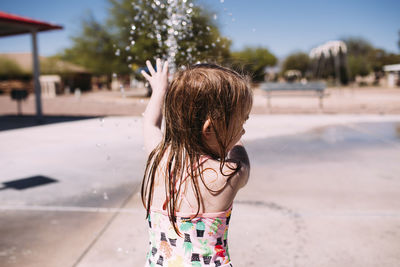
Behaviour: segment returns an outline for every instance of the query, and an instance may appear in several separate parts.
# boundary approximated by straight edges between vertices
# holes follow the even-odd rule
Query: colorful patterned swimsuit
[[[229,223],[232,209],[232,205],[225,211],[198,214],[196,218],[190,219],[196,213],[185,213],[177,212],[177,225],[183,237],[178,236],[169,220],[166,210],[158,210],[152,208],[148,219],[149,231],[149,249],[147,255],[145,267],[157,267],[161,266],[168,267],[187,267],[191,266],[195,267],[199,266],[219,267],[232,267],[229,254],[227,240]]]

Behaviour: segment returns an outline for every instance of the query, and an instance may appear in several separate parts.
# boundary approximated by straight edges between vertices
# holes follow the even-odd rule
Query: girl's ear
[[[211,134],[212,130],[211,125],[211,120],[209,119],[207,119],[204,123],[202,131],[202,134],[204,138],[209,138]]]

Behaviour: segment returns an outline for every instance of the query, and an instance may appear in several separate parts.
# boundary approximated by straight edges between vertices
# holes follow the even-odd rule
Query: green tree
[[[110,16],[106,24],[116,37],[117,48],[121,58],[138,66],[145,66],[145,60],[167,55],[167,52],[168,26],[164,24],[167,17],[167,6],[163,7],[155,5],[152,1],[128,0],[109,0],[110,4]],[[227,57],[229,57],[229,50],[231,42],[226,38],[222,37],[217,26],[212,18],[212,14],[199,6],[195,5],[189,1],[185,1],[188,7],[192,10],[189,25],[179,32],[177,37],[178,41],[178,49],[175,59],[177,65],[194,63],[198,61],[211,60],[220,63]]]
[[[0,57],[0,80],[17,79],[28,80],[32,78],[32,74],[25,71],[18,65],[15,61],[5,57]]]
[[[118,57],[115,56],[114,47],[115,38],[107,29],[105,26],[100,23],[94,18],[93,14],[89,13],[81,22],[81,30],[77,35],[72,37],[73,46],[64,50],[64,51],[59,57],[64,60],[80,65],[88,69],[98,75],[103,74],[107,74],[111,75],[112,72],[117,72],[124,69]]]
[[[299,70],[302,74],[302,76],[305,76],[306,72],[309,70],[310,66],[310,59],[308,55],[308,54],[302,52],[298,52],[292,54],[285,58],[282,65],[282,72],[284,72],[288,70],[294,70],[292,69]]]
[[[345,40],[348,50],[348,64],[350,77],[353,81],[356,75],[365,76],[373,72],[374,72],[376,76],[380,76],[380,74],[383,70],[383,66],[385,65],[398,63],[400,60],[400,54],[389,53],[383,49],[377,48],[370,43],[364,39],[360,38],[349,38]]]
[[[398,39],[399,38],[397,45],[398,43],[399,53],[400,51],[400,29],[398,32],[399,37],[398,35]]]
[[[350,80],[354,80],[357,75],[364,76],[368,75],[372,70],[373,72],[372,63],[370,57],[371,53],[375,50],[371,43],[364,39],[355,37],[351,37],[343,40],[346,44],[347,48],[347,59],[348,63],[349,75]]]
[[[247,47],[242,50],[237,52],[232,53],[233,66],[237,68],[243,68],[242,70],[246,73],[252,76],[253,82],[259,82],[264,80],[265,70],[266,67],[276,65],[277,59],[268,49],[260,47]]]
[[[385,49],[374,48],[368,55],[368,60],[370,63],[371,67],[374,72],[381,72],[383,71],[383,67],[384,65],[397,64],[400,62],[400,54],[389,53],[384,50]]]
[[[165,43],[168,37],[168,27],[162,23],[167,15],[167,6],[161,7],[160,2],[156,5],[154,1],[130,0],[109,0],[109,11],[108,18],[105,23],[100,23],[90,16],[82,21],[82,31],[72,38],[73,46],[63,52],[62,58],[83,66],[97,74],[106,74],[111,75],[112,73],[125,74],[131,73],[136,74],[137,78],[141,78],[137,68],[145,67],[145,60],[166,55],[168,47]],[[226,38],[222,37],[209,12],[191,3],[192,8],[191,25],[190,31],[178,34],[178,52],[175,58],[178,65],[207,60],[212,60],[220,63],[229,55],[230,41]]]

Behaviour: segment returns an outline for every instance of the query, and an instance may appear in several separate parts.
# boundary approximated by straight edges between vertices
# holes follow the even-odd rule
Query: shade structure
[[[0,36],[9,36],[13,35],[30,33],[34,31],[38,32],[52,30],[63,29],[63,27],[59,25],[52,24],[47,22],[40,21],[25,17],[7,13],[0,11]]]
[[[64,29],[62,26],[49,23],[29,18],[8,13],[0,11],[0,37],[12,36],[22,34],[31,34],[32,38],[32,45],[33,67],[34,89],[35,93],[36,105],[36,114],[37,120],[40,124],[43,121],[42,116],[41,93],[39,78],[40,72],[39,65],[38,52],[37,37],[37,33],[43,31]]]

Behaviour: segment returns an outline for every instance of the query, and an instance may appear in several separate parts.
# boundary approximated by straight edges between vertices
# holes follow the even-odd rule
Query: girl
[[[143,120],[145,149],[149,154],[141,189],[142,201],[147,213],[150,240],[146,262],[146,266],[232,266],[228,250],[227,237],[232,205],[236,193],[247,183],[250,169],[249,159],[240,139],[244,133],[243,124],[248,118],[252,105],[252,94],[247,81],[240,75],[232,70],[213,64],[198,64],[176,73],[170,85],[168,85],[168,62],[162,64],[161,59],[156,59],[156,71],[148,60],[146,64],[150,73],[141,72],[151,85],[153,92],[145,111]],[[162,114],[165,120],[164,135],[161,130]]]

